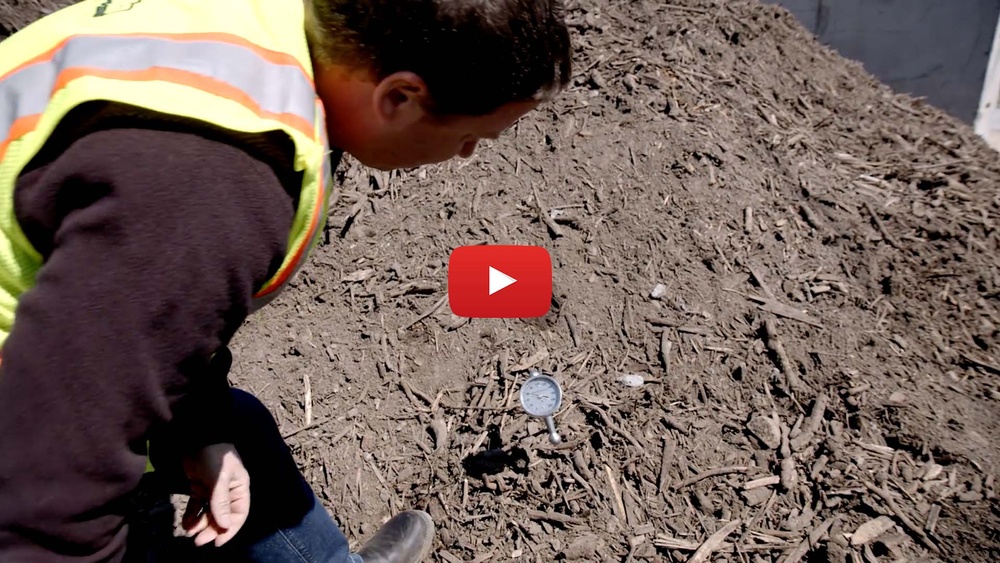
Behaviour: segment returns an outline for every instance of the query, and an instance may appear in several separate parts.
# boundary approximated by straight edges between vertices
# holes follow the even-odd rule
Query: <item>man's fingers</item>
[[[249,476],[233,444],[224,443],[207,446],[186,462],[185,471],[191,483],[193,494],[208,501],[200,505],[200,511],[190,505],[186,514],[184,523],[189,535],[195,537],[195,545],[202,546],[214,541],[217,546],[224,544],[237,534],[247,519],[250,501]]]
[[[203,530],[195,537],[194,542],[196,546],[203,546],[210,543],[218,537],[218,531],[214,527],[210,526]]]
[[[189,501],[182,519],[182,526],[189,537],[193,536],[208,526],[209,522],[208,515],[203,509],[204,508],[201,502],[192,497]]]
[[[232,526],[220,534],[215,540],[216,547],[223,545],[235,536],[240,530],[248,517],[250,505],[250,494],[248,480],[248,476],[244,475],[242,476],[238,475],[233,479],[232,486],[229,492],[230,506],[230,516]]]
[[[182,524],[185,529],[191,528],[196,522],[201,512],[200,504],[192,496],[188,501],[186,508],[182,517]]]
[[[216,547],[220,547],[234,537],[238,531],[238,530],[234,528],[226,531],[220,534],[216,537],[214,542]]]
[[[231,475],[223,471],[219,476],[218,480],[213,487],[209,504],[212,518],[218,526],[224,529],[229,529],[231,524],[230,487]]]
[[[184,525],[184,528],[188,537],[191,537],[196,535],[210,526],[211,524],[207,513],[202,514],[189,525]]]

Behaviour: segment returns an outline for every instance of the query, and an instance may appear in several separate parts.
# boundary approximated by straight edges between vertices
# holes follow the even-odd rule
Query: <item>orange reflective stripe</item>
[[[124,80],[143,81],[160,80],[192,87],[239,103],[263,118],[275,120],[301,132],[311,139],[316,139],[316,95],[313,81],[293,56],[256,46],[244,39],[223,34],[192,34],[185,35],[80,35],[67,38],[48,51],[33,58],[0,77],[0,146],[4,147],[30,130],[24,128],[24,119],[44,112],[52,95],[75,78],[93,76]],[[22,126],[15,130],[15,122]]]
[[[7,137],[0,141],[0,161],[2,161],[9,145],[15,140],[34,130],[42,114],[34,114],[21,117],[14,121],[9,130]]]
[[[290,260],[285,261],[282,268],[252,297],[256,299],[264,298],[272,294],[284,285],[293,274],[299,269],[303,262],[307,251],[319,234],[318,230],[323,214],[327,211],[326,202],[328,195],[328,189],[327,180],[330,173],[330,165],[328,140],[326,128],[321,126],[321,138],[324,149],[320,168],[316,199],[313,203],[313,212],[310,218],[310,222],[305,236],[296,248]],[[325,122],[325,114],[320,106],[320,119]]]
[[[305,253],[317,235],[319,221],[324,208],[323,201],[325,197],[325,190],[320,188],[318,197],[313,210],[306,236],[295,249],[290,261],[260,290],[252,297],[257,298],[265,297],[284,285],[297,270],[304,258]]]

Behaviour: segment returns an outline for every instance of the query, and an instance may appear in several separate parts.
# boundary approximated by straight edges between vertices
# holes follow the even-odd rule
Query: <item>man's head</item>
[[[412,167],[472,154],[479,139],[496,137],[518,119],[563,88],[569,80],[571,59],[569,35],[563,19],[561,0],[310,0],[307,4],[307,29],[316,77],[317,91],[326,106],[330,143],[352,154],[365,165],[383,169]]]

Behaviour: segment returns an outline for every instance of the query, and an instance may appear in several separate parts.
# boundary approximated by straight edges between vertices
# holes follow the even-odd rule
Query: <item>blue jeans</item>
[[[270,413],[262,403],[249,393],[233,388],[232,393],[235,435],[233,441],[250,476],[251,490],[251,509],[247,520],[237,535],[221,548],[206,546],[195,551],[206,560],[231,561],[317,563],[362,563],[361,557],[349,552],[348,540],[326,512],[321,503],[301,474]],[[181,453],[168,437],[153,437],[150,451],[156,479],[173,492],[187,493],[187,482],[180,465]]]
[[[347,540],[323,508],[319,500],[315,498],[313,506],[298,524],[277,530],[258,539],[245,548],[246,560],[264,562],[339,563],[364,563],[358,554],[349,553]]]

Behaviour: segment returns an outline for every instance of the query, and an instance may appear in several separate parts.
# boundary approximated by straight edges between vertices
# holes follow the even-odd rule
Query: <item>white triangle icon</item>
[[[489,296],[517,282],[515,278],[509,276],[489,266]]]

